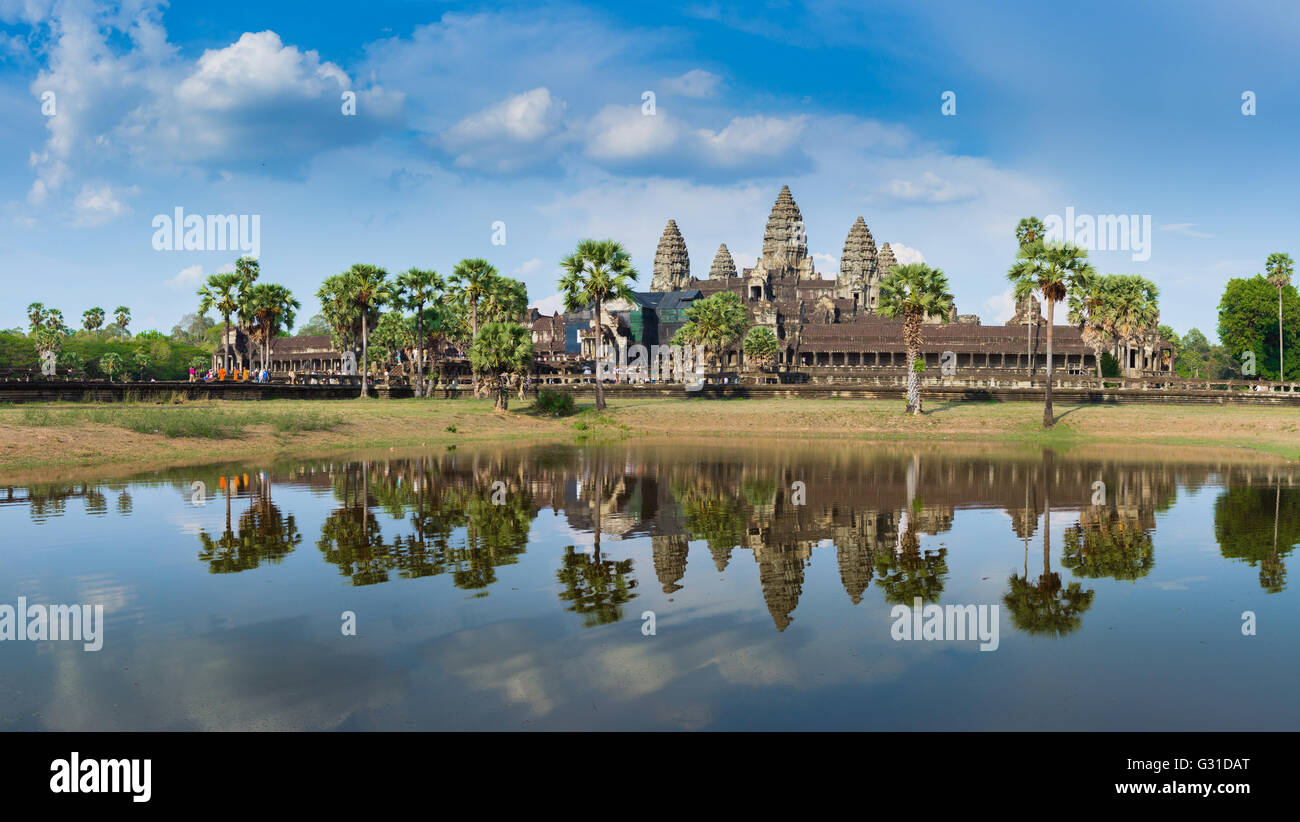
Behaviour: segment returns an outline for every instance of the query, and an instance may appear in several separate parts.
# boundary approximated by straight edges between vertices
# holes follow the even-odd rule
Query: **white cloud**
[[[140,190],[136,187],[114,189],[111,185],[99,185],[85,184],[73,202],[74,223],[78,225],[103,225],[131,211],[123,202],[123,198],[137,195]]]
[[[899,243],[890,242],[890,247],[894,254],[895,260],[898,264],[925,263],[925,259],[921,252],[917,250]]]
[[[462,119],[441,135],[442,145],[456,156],[455,161],[458,166],[501,172],[507,172],[548,159],[563,145],[564,112],[567,106],[563,101],[553,97],[547,88],[541,87],[511,97]]]
[[[994,313],[994,324],[1004,324],[1014,316],[1016,309],[1016,303],[1012,289],[1008,289],[1000,294],[990,297],[985,302],[985,307]]]
[[[527,276],[540,269],[543,265],[542,259],[534,257],[526,261],[510,272],[510,276],[517,279]]]
[[[184,268],[173,277],[165,282],[166,286],[170,288],[191,290],[195,289],[206,280],[207,274],[203,265],[195,264]],[[233,272],[235,268],[233,263],[227,263],[211,273],[226,273]]]
[[[955,183],[941,178],[932,172],[926,170],[918,180],[892,179],[883,186],[883,192],[896,200],[937,204],[959,202],[973,199],[979,196],[979,190],[975,185],[967,183]]]
[[[586,156],[610,166],[637,166],[657,174],[689,173],[704,170],[749,171],[779,167],[799,153],[799,143],[807,118],[802,115],[785,118],[760,115],[733,118],[720,130],[690,128],[682,121],[663,111],[651,115],[643,114],[639,106],[610,106],[602,109],[589,123]]]
[[[718,90],[721,84],[721,78],[717,75],[701,69],[693,69],[678,77],[661,80],[657,85],[664,93],[678,95],[693,98],[705,98],[713,96]]]
[[[1196,238],[1210,238],[1216,236],[1212,234],[1194,230],[1196,223],[1178,223],[1174,224],[1164,224],[1157,226],[1161,230]]]
[[[531,304],[529,308],[535,308],[542,314],[547,316],[564,312],[564,295],[557,293],[548,297],[539,300]]]

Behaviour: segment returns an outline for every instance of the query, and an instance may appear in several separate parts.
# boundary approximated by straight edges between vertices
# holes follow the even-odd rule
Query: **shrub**
[[[543,389],[538,394],[533,407],[539,412],[558,417],[571,415],[574,411],[574,400],[572,394],[551,390]]]

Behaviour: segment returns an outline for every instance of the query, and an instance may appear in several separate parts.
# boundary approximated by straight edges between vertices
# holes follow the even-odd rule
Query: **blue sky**
[[[27,303],[40,300],[75,320],[89,306],[131,305],[136,329],[168,329],[197,303],[193,291],[204,276],[233,263],[230,251],[155,251],[153,219],[171,213],[260,215],[262,278],[292,287],[310,317],[320,280],[357,262],[379,263],[395,273],[415,265],[447,273],[461,257],[482,256],[527,284],[534,302],[554,295],[558,260],[584,236],[612,237],[627,244],[648,288],[655,243],[669,217],[682,228],[695,273],[704,276],[721,241],[747,266],[759,252],[765,217],[782,184],[788,184],[801,208],[818,270],[833,277],[849,226],[861,214],[876,237],[947,272],[961,310],[998,323],[1011,313],[1005,273],[1015,253],[1014,225],[1028,214],[1151,215],[1150,258],[1136,261],[1130,251],[1094,251],[1090,257],[1103,273],[1142,273],[1161,286],[1162,321],[1182,332],[1197,325],[1213,339],[1219,296],[1228,277],[1259,272],[1270,251],[1300,252],[1297,243],[1300,7],[1284,3],[1118,2],[1045,7],[1040,3],[674,2],[626,4],[295,3],[0,0],[0,271],[5,287],[0,327],[22,326]],[[355,117],[340,111],[344,90],[358,97]],[[956,116],[940,111],[945,90],[956,93]],[[655,92],[655,115],[641,112],[644,91]],[[1244,91],[1255,93],[1256,114],[1242,114]],[[505,223],[505,245],[491,242],[497,221]],[[54,116],[42,112],[44,93],[54,92]]]

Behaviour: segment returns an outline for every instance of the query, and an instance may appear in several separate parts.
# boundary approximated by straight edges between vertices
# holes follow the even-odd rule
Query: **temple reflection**
[[[590,627],[637,617],[623,607],[639,596],[639,579],[653,574],[658,592],[673,598],[703,575],[727,575],[741,562],[754,562],[761,598],[778,632],[795,624],[811,563],[835,558],[840,586],[851,603],[940,603],[951,581],[950,565],[964,551],[960,511],[1002,512],[1008,556],[1015,557],[1001,597],[1017,630],[1060,637],[1081,627],[1105,580],[1138,582],[1157,568],[1158,517],[1184,493],[1212,489],[1214,537],[1223,558],[1258,569],[1260,588],[1269,594],[1285,591],[1286,562],[1300,539],[1300,499],[1290,467],[1133,461],[1038,452],[963,452],[945,446],[842,449],[612,445],[556,446],[438,453],[409,458],[294,462],[251,472],[240,469],[175,469],[130,483],[59,483],[0,488],[0,506],[26,505],[33,523],[76,514],[100,518],[139,516],[139,485],[171,486],[179,505],[189,505],[196,475],[222,510],[221,522],[197,528],[198,558],[211,574],[241,573],[282,562],[300,546],[308,526],[320,556],[351,586],[370,586],[398,579],[445,577],[457,588],[485,597],[499,584],[501,567],[517,564],[526,550],[554,552],[558,569],[552,582],[558,603]],[[637,568],[623,543],[644,540],[649,567]],[[286,511],[313,500],[310,527],[305,510]],[[536,532],[543,511],[548,522],[545,538]]]

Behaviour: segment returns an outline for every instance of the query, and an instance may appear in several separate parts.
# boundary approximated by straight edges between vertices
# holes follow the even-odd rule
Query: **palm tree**
[[[729,292],[719,292],[709,297],[692,303],[686,310],[687,321],[674,335],[672,343],[682,345],[705,345],[718,365],[722,364],[722,352],[742,336],[748,323],[748,312],[737,295]]]
[[[928,316],[936,316],[946,323],[953,308],[953,299],[946,277],[941,270],[931,268],[923,263],[912,263],[893,268],[881,282],[879,294],[880,313],[886,317],[902,319],[907,366],[907,414],[920,415],[922,407],[916,362],[921,353],[923,320]]]
[[[1029,217],[1020,219],[1016,229],[1016,237],[1020,250],[1036,241],[1045,239],[1045,227],[1042,221],[1036,217]],[[1031,376],[1033,372],[1033,332],[1037,324],[1033,319],[1029,301],[1025,300],[1025,312],[1027,340],[1027,365]]]
[[[485,325],[469,349],[470,362],[475,371],[488,374],[496,388],[497,394],[494,408],[503,411],[508,410],[508,398],[507,383],[509,376],[526,374],[532,362],[534,349],[529,330],[518,323],[493,322]]]
[[[357,263],[353,265],[343,276],[343,286],[346,299],[353,305],[360,316],[361,330],[361,353],[362,373],[360,398],[367,398],[366,374],[368,370],[368,316],[370,312],[392,301],[394,295],[393,284],[387,280],[387,271],[378,266]]]
[[[1101,357],[1103,347],[1107,337],[1111,332],[1113,318],[1112,281],[1110,277],[1087,275],[1079,277],[1069,297],[1069,322],[1079,327],[1084,344],[1093,350],[1098,379],[1102,377]]]
[[[292,329],[296,310],[301,307],[288,288],[282,285],[269,283],[258,283],[247,290],[245,308],[252,320],[252,330],[261,347],[259,354],[262,368],[266,368],[270,357],[271,340],[282,330]]]
[[[1111,327],[1118,346],[1124,348],[1124,361],[1121,373],[1126,373],[1128,369],[1128,350],[1141,334],[1156,327],[1159,319],[1158,300],[1158,289],[1153,283],[1139,275],[1112,275],[1106,279],[1109,283],[1108,294]]]
[[[100,307],[93,307],[83,312],[83,326],[86,331],[95,331],[102,327],[105,317],[104,309]]]
[[[1040,239],[1020,249],[1017,261],[1008,272],[1008,278],[1013,285],[1017,299],[1030,298],[1036,290],[1041,294],[1047,307],[1046,327],[1047,331],[1047,370],[1043,426],[1049,429],[1055,422],[1052,406],[1053,328],[1055,303],[1066,298],[1075,280],[1082,276],[1095,275],[1095,270],[1086,261],[1086,251],[1077,246],[1061,243],[1046,243]]]
[[[606,406],[598,367],[603,357],[602,305],[608,299],[632,299],[631,286],[639,276],[631,262],[631,258],[620,243],[613,240],[600,240],[585,239],[580,241],[574,253],[567,256],[560,263],[564,273],[559,282],[560,291],[564,295],[565,311],[577,312],[590,305],[594,305],[595,317],[596,397],[596,407],[603,410]]]
[[[1282,323],[1282,290],[1289,285],[1294,271],[1293,259],[1286,253],[1272,253],[1268,258],[1266,264],[1266,280],[1278,290],[1279,361],[1279,381],[1285,380],[1284,361],[1284,343]]]
[[[771,329],[765,326],[753,326],[746,335],[742,346],[746,360],[754,363],[760,370],[771,366],[776,362],[780,348],[779,342]]]
[[[424,331],[424,321],[425,305],[437,300],[445,285],[440,275],[434,270],[422,270],[414,267],[397,277],[396,284],[402,295],[401,302],[415,311],[416,332],[415,345],[417,353],[416,358],[416,383],[415,396],[420,397],[426,396],[423,365],[426,349]]]
[[[237,273],[216,273],[208,276],[206,283],[198,289],[197,293],[200,298],[199,313],[204,314],[211,310],[215,310],[222,316],[226,331],[223,336],[224,350],[223,368],[230,369],[230,319],[240,308],[239,299],[240,279]]]
[[[114,309],[115,323],[122,332],[126,332],[131,319],[131,313],[128,306],[120,305]]]
[[[137,350],[134,354],[133,358],[137,373],[137,378],[142,382],[146,372],[152,365],[152,358],[143,350]]]
[[[123,363],[122,358],[118,353],[110,351],[102,356],[99,360],[99,367],[108,375],[110,383],[114,373],[122,368]]]
[[[462,259],[455,267],[450,282],[451,286],[459,292],[458,297],[466,307],[469,318],[470,342],[471,346],[479,331],[479,313],[480,303],[493,290],[498,273],[496,268],[482,258]],[[479,376],[471,364],[474,396],[479,396]]]
[[[36,302],[32,302],[26,309],[28,315],[30,327],[33,331],[42,324],[46,309],[42,303]]]
[[[238,296],[239,308],[235,316],[238,322],[238,330],[243,336],[247,345],[253,342],[253,329],[254,319],[249,309],[249,293],[260,276],[260,264],[257,259],[249,256],[244,256],[235,261],[235,274],[239,279]],[[241,352],[237,337],[236,342],[236,353],[239,367],[243,368],[244,352],[251,366],[252,351]]]
[[[509,277],[500,276],[493,278],[490,289],[484,295],[480,311],[480,320],[484,322],[521,322],[526,318],[528,301],[526,287],[523,282]]]

